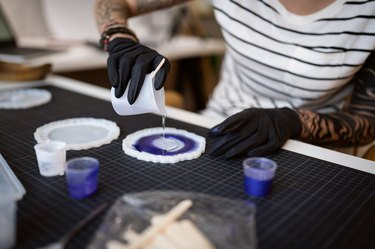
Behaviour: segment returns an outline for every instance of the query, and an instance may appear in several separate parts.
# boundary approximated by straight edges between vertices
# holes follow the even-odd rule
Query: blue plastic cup
[[[271,192],[272,182],[277,168],[277,164],[272,160],[267,158],[261,157],[255,157],[253,158],[248,158],[243,161],[244,177],[244,188],[246,193],[251,196],[258,197],[262,197],[270,194]]]
[[[67,186],[69,194],[72,198],[77,199],[82,199],[89,196],[93,194],[97,191],[98,182],[99,166],[99,161],[92,157],[78,157],[80,158],[75,158],[67,161],[66,177],[67,181]]]

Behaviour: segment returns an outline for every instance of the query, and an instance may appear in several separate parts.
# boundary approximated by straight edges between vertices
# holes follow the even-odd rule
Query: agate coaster
[[[116,123],[105,119],[85,118],[71,118],[73,119],[68,119],[52,122],[37,128],[33,136],[38,143],[52,141],[61,141],[67,144],[66,150],[81,150],[95,147],[99,147],[105,144],[109,144],[113,140],[118,138],[120,130]]]
[[[138,131],[129,135],[124,139],[122,144],[125,154],[136,158],[140,160],[158,163],[175,163],[181,161],[194,159],[199,157],[205,150],[205,145],[206,143],[205,138],[187,131],[168,127],[166,128],[159,127],[157,128],[151,128]]]

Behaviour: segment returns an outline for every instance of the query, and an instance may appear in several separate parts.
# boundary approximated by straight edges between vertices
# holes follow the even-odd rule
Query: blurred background
[[[204,108],[207,100],[218,79],[221,61],[225,48],[220,30],[214,18],[212,8],[208,1],[192,1],[194,2],[129,19],[129,25],[136,33],[142,43],[157,50],[171,61],[172,67],[165,86],[167,95],[166,100],[169,105],[196,112]],[[12,29],[19,46],[30,46],[57,49],[59,53],[22,60],[17,63],[36,65],[46,63],[52,63],[52,73],[68,77],[104,87],[111,88],[107,77],[106,62],[107,54],[98,47],[100,35],[97,29],[94,18],[94,0],[1,0],[2,11]]]

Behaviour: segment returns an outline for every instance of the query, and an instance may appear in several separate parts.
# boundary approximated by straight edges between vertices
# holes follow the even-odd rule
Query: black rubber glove
[[[301,125],[298,114],[294,111],[288,108],[276,109],[269,109],[249,108],[231,116],[218,125],[212,128],[209,133],[209,137],[214,137],[215,141],[211,148],[207,149],[209,154],[215,156],[224,154],[225,158],[231,158],[245,155],[249,157],[264,156],[275,151],[282,146],[290,138],[296,137],[301,132]]]
[[[144,46],[131,39],[125,38],[116,38],[108,43],[108,50],[109,56],[107,60],[107,67],[109,79],[112,85],[115,89],[115,96],[118,98],[123,95],[129,82],[128,100],[130,104],[133,104],[136,100],[142,87],[146,75],[153,71],[157,67],[164,57],[152,49]],[[166,57],[163,65],[157,73],[155,77],[154,86],[156,90],[162,89],[168,73],[170,69],[170,64]]]

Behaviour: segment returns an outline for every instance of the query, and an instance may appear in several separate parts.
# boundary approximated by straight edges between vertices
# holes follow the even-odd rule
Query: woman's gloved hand
[[[145,77],[145,75],[150,73],[157,67],[164,57],[151,48],[146,47],[131,39],[127,38],[116,38],[109,42],[107,50],[109,54],[107,61],[107,67],[109,79],[112,85],[115,89],[115,96],[118,98],[124,94],[126,87],[130,84],[127,98],[130,104],[133,104],[136,100],[142,87]],[[170,69],[170,62],[165,58],[165,62],[155,76],[154,86],[156,90],[162,89],[168,73]]]
[[[264,156],[273,152],[282,146],[290,138],[298,136],[301,130],[301,123],[298,114],[294,111],[288,108],[274,109],[269,109],[249,108],[231,116],[218,125],[212,128],[209,133],[209,136],[214,137],[216,142],[208,149],[208,153],[213,156],[224,155],[226,159],[245,155],[249,157]]]

